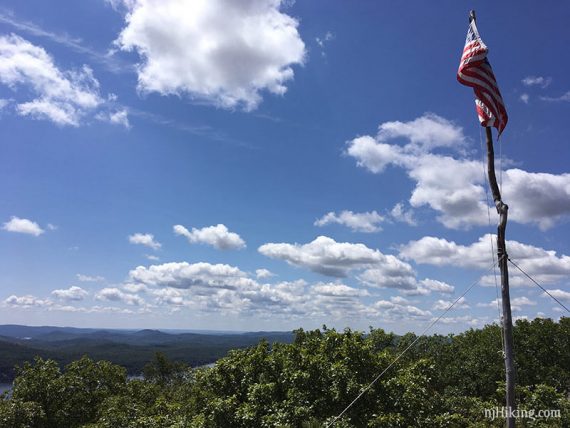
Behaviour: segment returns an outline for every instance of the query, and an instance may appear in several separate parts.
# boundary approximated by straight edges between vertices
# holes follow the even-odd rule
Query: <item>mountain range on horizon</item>
[[[0,382],[11,382],[15,374],[14,367],[39,356],[45,359],[50,358],[55,360],[62,366],[85,355],[95,360],[107,360],[125,367],[129,375],[139,375],[146,364],[152,360],[157,352],[164,353],[170,360],[183,362],[193,367],[197,367],[212,363],[224,356],[231,350],[252,346],[264,339],[271,343],[276,342],[290,343],[293,339],[293,332],[197,332],[149,329],[135,330],[83,328],[47,326],[29,326],[10,324],[0,326]]]

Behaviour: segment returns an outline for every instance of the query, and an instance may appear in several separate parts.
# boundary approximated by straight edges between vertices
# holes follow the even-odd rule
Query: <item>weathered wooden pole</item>
[[[493,198],[499,217],[499,221],[497,233],[497,252],[501,278],[502,308],[502,320],[504,336],[504,357],[506,377],[506,426],[509,428],[515,428],[515,419],[511,413],[516,409],[515,396],[515,377],[511,306],[510,299],[508,269],[508,256],[506,250],[505,236],[508,214],[508,206],[502,201],[499,187],[496,180],[493,143],[491,127],[486,127],[486,134],[488,170],[489,184],[492,192]]]

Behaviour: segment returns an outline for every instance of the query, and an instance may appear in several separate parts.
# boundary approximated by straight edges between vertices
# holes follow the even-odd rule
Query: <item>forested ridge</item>
[[[400,337],[372,327],[368,332],[345,330],[341,332],[324,327],[313,331],[296,330],[294,343],[270,343],[264,340],[249,348],[231,351],[211,368],[192,369],[184,363],[169,360],[160,352],[145,366],[143,379],[128,380],[125,368],[106,361],[95,361],[86,356],[60,368],[56,361],[39,358],[18,368],[11,396],[5,395],[0,402],[0,426],[60,428],[71,427],[107,428],[186,427],[323,427],[337,415],[417,337],[412,333]],[[336,427],[503,427],[505,420],[485,417],[484,410],[504,406],[504,370],[501,349],[501,331],[497,325],[488,325],[481,329],[472,329],[457,335],[435,335],[423,337],[336,422]],[[520,409],[559,409],[561,417],[519,420],[519,427],[570,427],[570,317],[556,321],[538,318],[532,321],[518,320],[514,330],[517,376],[517,400]]]
[[[263,338],[271,342],[291,342],[293,338],[292,332],[209,333],[167,332],[146,329],[135,331],[84,329],[53,327],[34,327],[10,325],[2,325],[0,329],[0,382],[12,382],[15,376],[14,367],[26,361],[33,361],[35,356],[55,360],[61,367],[86,355],[95,360],[106,360],[124,367],[129,375],[138,376],[158,350],[170,359],[183,362],[193,367],[209,364],[226,355],[229,350],[255,345]]]

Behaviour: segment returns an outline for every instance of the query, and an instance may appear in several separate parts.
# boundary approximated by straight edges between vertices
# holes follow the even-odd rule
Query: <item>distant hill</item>
[[[171,360],[184,362],[194,367],[209,364],[226,355],[229,350],[243,348],[257,344],[262,338],[271,343],[275,342],[290,343],[294,337],[292,332],[200,333],[177,333],[171,330],[167,332],[149,329],[138,330],[87,329],[79,328],[44,326],[35,327],[16,325],[0,325],[0,382],[10,382],[14,377],[14,365],[21,365],[26,361],[31,361],[37,355],[55,360],[64,365],[85,355],[97,360],[107,360],[125,367],[130,375],[139,375],[145,364],[152,360],[156,352],[161,351]]]

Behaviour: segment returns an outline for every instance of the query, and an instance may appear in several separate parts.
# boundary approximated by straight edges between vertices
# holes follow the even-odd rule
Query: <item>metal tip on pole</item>
[[[476,21],[476,17],[475,10],[471,10],[469,14],[469,23],[473,22],[471,21]]]

